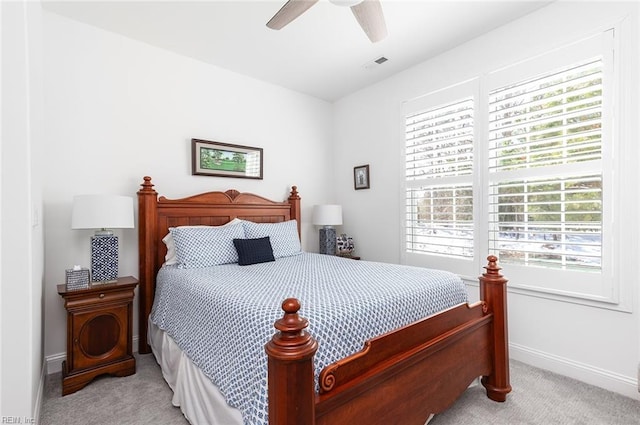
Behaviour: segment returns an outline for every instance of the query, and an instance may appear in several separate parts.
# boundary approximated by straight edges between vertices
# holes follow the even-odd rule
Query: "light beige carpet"
[[[430,421],[429,425],[517,425],[521,424],[550,425],[560,424],[573,425],[583,424],[606,425],[640,425],[640,401],[629,398],[517,362],[511,361],[511,382],[513,390],[505,403],[497,403],[487,399],[483,387],[477,386],[468,389],[449,410],[436,416]],[[48,375],[39,425],[183,425],[188,423],[179,410],[171,405],[172,392],[163,379],[159,368],[152,355],[137,355],[137,373],[129,377],[118,378],[106,376],[97,379],[78,392],[62,397],[61,392],[60,374]],[[348,425],[370,425],[366,424],[343,424]]]

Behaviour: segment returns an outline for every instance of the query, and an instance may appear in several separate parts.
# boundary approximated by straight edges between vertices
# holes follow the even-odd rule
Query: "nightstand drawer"
[[[122,302],[126,303],[134,296],[133,288],[126,290],[117,290],[119,291],[107,290],[99,291],[99,289],[90,293],[80,294],[77,296],[72,295],[67,298],[64,306],[69,310],[81,308],[87,306],[93,307],[101,304]]]

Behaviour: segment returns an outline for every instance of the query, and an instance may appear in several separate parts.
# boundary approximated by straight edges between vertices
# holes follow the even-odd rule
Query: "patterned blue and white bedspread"
[[[219,388],[229,404],[241,410],[245,425],[267,424],[267,359],[264,346],[275,332],[274,322],[282,316],[281,303],[288,297],[298,298],[301,303],[300,315],[309,320],[309,332],[317,339],[319,346],[315,359],[316,382],[320,371],[328,364],[361,350],[366,340],[466,301],[467,297],[464,283],[454,274],[437,270],[347,259],[325,255],[305,253],[295,256],[280,258],[273,262],[244,266],[231,264],[198,269],[179,269],[172,266],[162,268],[158,274],[156,294],[150,320],[171,336],[186,354]]]

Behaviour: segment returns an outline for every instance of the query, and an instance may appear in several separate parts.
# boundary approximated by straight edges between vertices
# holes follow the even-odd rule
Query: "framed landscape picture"
[[[192,175],[199,175],[242,178],[263,179],[263,149],[260,148],[216,142],[198,139],[192,139]]]

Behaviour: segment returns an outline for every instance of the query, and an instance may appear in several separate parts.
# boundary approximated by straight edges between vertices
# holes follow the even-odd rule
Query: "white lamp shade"
[[[99,229],[130,228],[134,228],[134,221],[133,198],[125,196],[113,195],[78,195],[73,198],[72,221],[71,229]]]
[[[337,225],[342,225],[342,209],[341,205],[314,205],[313,210],[312,221],[314,225],[330,226]]]

